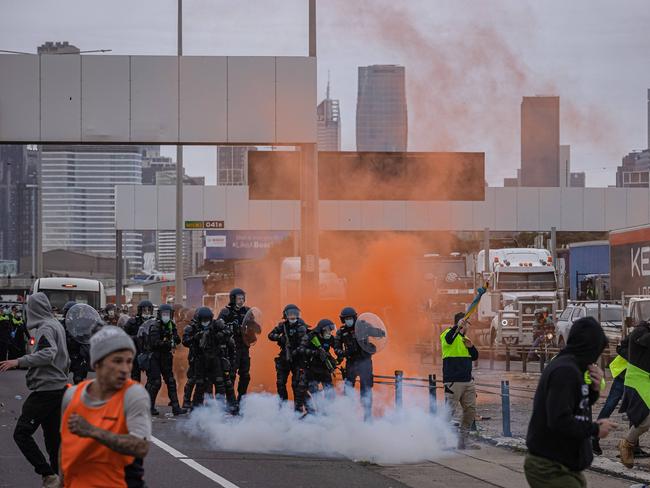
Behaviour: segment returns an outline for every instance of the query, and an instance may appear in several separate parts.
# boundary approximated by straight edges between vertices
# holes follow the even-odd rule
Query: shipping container
[[[612,231],[609,233],[610,250],[612,298],[618,298],[623,291],[626,295],[650,295],[650,224],[642,226]]]
[[[608,241],[589,241],[569,244],[569,267],[570,297],[572,300],[587,299],[580,296],[580,283],[587,279],[591,275],[608,275],[610,272],[610,245]]]

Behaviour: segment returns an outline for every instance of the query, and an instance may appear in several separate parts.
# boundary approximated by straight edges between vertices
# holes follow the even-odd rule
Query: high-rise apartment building
[[[61,249],[111,255],[115,255],[115,184],[142,184],[142,156],[138,146],[44,145],[41,149],[41,180],[43,251]],[[123,255],[129,262],[132,269],[139,269],[142,264],[142,238],[139,232],[124,232]]]
[[[393,65],[373,65],[358,68],[358,89],[356,119],[356,137],[357,151],[377,151],[402,152],[407,151],[408,141],[408,129],[405,72],[405,67]]]
[[[535,96],[533,97],[524,97],[521,106],[521,172],[520,185],[526,187],[560,187],[560,99],[556,96]]]
[[[217,146],[217,185],[231,185],[240,186],[247,185],[248,179],[248,152],[258,149],[253,146]]]
[[[341,151],[341,128],[339,100],[330,98],[330,86],[329,79],[326,92],[326,97],[317,107],[317,146],[319,151]]]
[[[622,164],[617,168],[616,181],[616,187],[622,187],[645,188],[650,188],[650,149],[640,151],[634,151],[625,156],[622,160]]]

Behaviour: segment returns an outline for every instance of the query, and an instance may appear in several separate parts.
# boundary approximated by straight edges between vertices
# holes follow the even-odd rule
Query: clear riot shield
[[[97,328],[101,327],[103,323],[99,314],[94,308],[86,304],[75,304],[67,313],[65,321],[65,327],[71,337],[81,344],[89,344],[90,338]]]
[[[243,320],[241,328],[243,342],[248,346],[253,346],[257,341],[258,337],[262,331],[262,321],[263,319],[261,310],[256,307],[252,307],[246,314]]]
[[[130,319],[130,316],[126,314],[121,314],[118,320],[116,325],[121,328],[124,329],[127,323]]]
[[[380,317],[373,313],[365,312],[358,316],[355,326],[355,337],[360,347],[368,353],[373,354],[379,352],[385,348],[388,341],[386,328]]]

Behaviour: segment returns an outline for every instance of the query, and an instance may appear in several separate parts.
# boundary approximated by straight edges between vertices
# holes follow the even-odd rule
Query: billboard
[[[611,268],[610,273],[612,297],[619,297],[622,291],[628,294],[640,294],[645,295],[650,294],[650,227],[621,231],[610,232],[610,252]]]
[[[483,201],[485,196],[484,153],[457,152],[319,152],[319,200],[400,200],[423,201]],[[300,163],[301,153],[297,151],[251,151],[248,155],[248,172],[250,200],[300,200]]]
[[[264,257],[268,252],[272,245],[285,239],[291,235],[291,231],[206,231],[205,242],[205,259],[210,260],[237,259],[255,259]]]

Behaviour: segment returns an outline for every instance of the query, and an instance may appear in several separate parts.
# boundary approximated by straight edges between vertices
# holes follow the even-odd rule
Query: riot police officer
[[[159,411],[155,407],[155,401],[162,384],[161,375],[166,385],[173,415],[181,415],[188,411],[179,406],[176,383],[173,372],[173,353],[176,347],[181,341],[173,319],[173,307],[167,304],[159,306],[155,322],[148,327],[146,334],[142,334],[143,339],[142,344],[145,354],[149,354],[146,389],[151,399],[151,415],[159,415]]]
[[[9,344],[8,359],[16,359],[25,355],[26,353],[26,346],[31,337],[26,327],[23,316],[23,311],[15,306],[12,307],[10,341]]]
[[[197,376],[194,406],[202,405],[206,389],[214,387],[217,396],[225,397],[228,409],[232,414],[236,414],[238,410],[232,379],[232,365],[235,359],[235,342],[232,336],[232,331],[223,320],[215,320],[212,311],[206,307],[202,307],[197,310],[197,317],[201,326],[193,339],[197,345],[196,372]]]
[[[137,336],[141,325],[145,322],[153,317],[154,305],[148,300],[143,300],[138,303],[136,316],[129,319],[124,328],[125,332],[132,338],[136,346],[136,358],[142,353],[142,348]],[[132,379],[139,382],[141,381],[141,370],[138,361],[136,360],[133,363],[131,375]]]
[[[182,343],[185,347],[189,349],[188,354],[188,368],[186,373],[187,379],[184,389],[183,402],[182,408],[188,409],[192,409],[193,405],[192,398],[197,380],[197,365],[199,352],[198,349],[198,344],[194,337],[200,332],[200,323],[197,312],[188,325],[186,325],[183,332]]]
[[[339,363],[332,355],[335,340],[334,333],[336,329],[335,325],[330,319],[321,319],[313,330],[303,337],[303,344],[302,348],[307,358],[307,370],[308,392],[313,397],[318,391],[321,385],[326,399],[331,400],[335,397],[335,392],[333,386],[333,375]]]
[[[295,304],[288,304],[283,311],[283,319],[268,335],[269,340],[277,342],[280,347],[280,353],[275,359],[277,392],[281,400],[288,401],[288,393],[286,385],[290,373],[292,377],[291,384],[294,396],[294,406],[297,411],[304,411],[307,393],[306,360],[301,348],[303,338],[308,332],[308,326],[300,317],[300,310]]]
[[[232,328],[236,349],[235,360],[233,366],[233,376],[232,381],[235,382],[235,377],[238,377],[237,392],[237,400],[240,401],[242,396],[246,394],[247,389],[250,382],[250,346],[244,342],[244,332],[242,329],[244,318],[250,309],[244,305],[246,297],[245,291],[239,288],[236,288],[230,291],[229,298],[229,304],[221,310],[217,318],[223,321]]]
[[[117,312],[117,308],[115,304],[111,303],[106,305],[102,318],[105,324],[110,325],[117,325],[119,319],[119,315]]]
[[[372,354],[360,347],[355,334],[355,327],[358,315],[353,307],[344,307],[340,314],[341,327],[337,332],[336,353],[339,359],[345,358],[346,362],[344,378],[345,382],[344,392],[348,394],[354,388],[357,376],[360,381],[360,390],[361,400],[364,411],[364,418],[368,421],[372,416],[372,398],[373,376]],[[385,337],[385,332],[377,328],[372,334],[378,337]]]
[[[65,319],[68,312],[76,303],[75,301],[69,301],[67,302],[66,302],[61,311],[62,318],[60,319],[60,323],[65,327]]]

